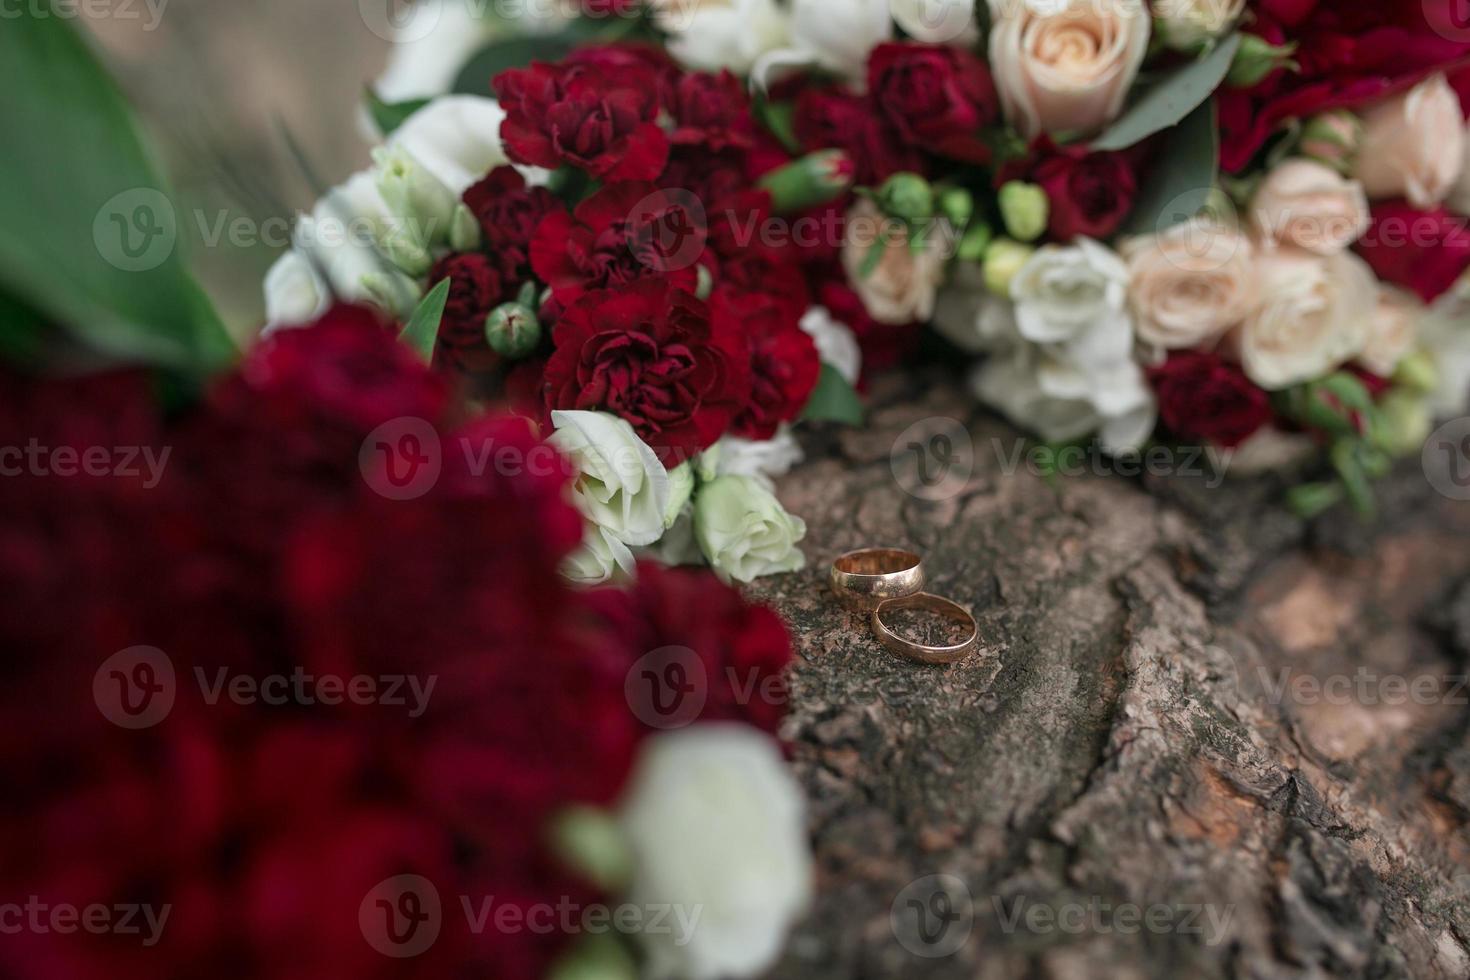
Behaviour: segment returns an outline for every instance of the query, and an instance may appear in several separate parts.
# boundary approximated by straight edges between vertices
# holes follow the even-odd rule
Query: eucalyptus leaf
[[[399,338],[419,354],[425,363],[431,363],[443,314],[451,287],[451,279],[446,277],[427,293],[414,310]]]
[[[1100,136],[1090,146],[1096,151],[1116,151],[1126,149],[1159,132],[1178,124],[1209,99],[1225,79],[1241,42],[1240,34],[1231,34],[1203,57],[1180,68],[1150,87]]]
[[[1157,233],[1188,220],[1206,208],[1211,202],[1219,167],[1219,140],[1214,101],[1210,100],[1198,107],[1168,134],[1165,144],[1155,158],[1153,169],[1134,204],[1126,226],[1127,232],[1133,234]]]
[[[802,414],[803,419],[814,421],[831,421],[853,426],[862,425],[863,409],[857,393],[837,369],[823,362],[817,384]]]
[[[235,349],[213,308],[185,267],[178,245],[184,218],[144,147],[126,103],[72,23],[47,4],[29,6],[0,31],[0,131],[7,133],[5,179],[0,182],[0,290],[13,297],[9,305],[33,310],[36,318],[0,323],[0,329],[11,335],[40,319],[68,331],[108,357],[200,371],[221,367],[235,356]],[[9,350],[31,345],[24,336],[9,336],[0,347]]]

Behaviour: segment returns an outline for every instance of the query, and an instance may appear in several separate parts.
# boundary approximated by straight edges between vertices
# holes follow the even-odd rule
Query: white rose
[[[1113,381],[1119,382],[1109,401],[1119,411],[1106,417],[1086,395],[1065,398],[1048,392],[1041,382],[1047,358],[1039,346],[1029,344],[987,360],[972,376],[972,387],[977,397],[1009,418],[1016,426],[1035,433],[1047,442],[1068,443],[1095,432],[1105,449],[1118,453],[1139,449],[1153,432],[1157,407],[1140,370],[1119,365]]]
[[[462,67],[496,33],[494,18],[476,16],[475,5],[458,0],[422,0],[408,9],[407,15],[397,26],[385,69],[372,88],[386,102],[393,103],[437,96],[448,92]]]
[[[1294,158],[1283,162],[1271,171],[1255,192],[1249,206],[1251,224],[1262,242],[1271,246],[1282,244],[1294,245],[1320,255],[1328,255],[1343,251],[1359,239],[1369,226],[1370,216],[1367,195],[1361,183],[1345,177],[1326,165],[1302,158]]]
[[[304,325],[313,321],[325,311],[330,302],[330,295],[325,282],[309,261],[301,252],[291,249],[281,255],[266,274],[264,285],[267,324],[261,334],[266,334],[282,327]]]
[[[1418,338],[1418,326],[1426,308],[1415,295],[1391,286],[1380,285],[1375,313],[1371,318],[1367,340],[1357,359],[1364,368],[1382,377],[1391,377],[1401,359],[1415,348]]]
[[[402,150],[429,174],[446,187],[457,201],[463,192],[495,168],[509,163],[500,139],[499,130],[505,114],[496,99],[470,95],[453,95],[436,98],[407,118],[389,138],[388,147]]]
[[[928,320],[933,312],[936,293],[943,276],[945,263],[951,243],[941,231],[947,225],[933,226],[916,252],[912,247],[904,224],[883,215],[872,201],[863,199],[848,211],[846,219],[841,261],[851,286],[861,299],[868,314],[881,323],[896,325]],[[870,252],[875,246],[882,250],[876,264],[870,264]]]
[[[1245,0],[1154,0],[1154,16],[1166,43],[1180,50],[1191,50],[1204,42],[1221,36],[1239,19],[1245,8]]]
[[[604,528],[588,522],[582,545],[564,560],[561,567],[561,574],[571,582],[583,585],[597,585],[611,581],[618,582],[630,580],[636,574],[636,559],[629,547]]]
[[[627,545],[646,545],[655,542],[664,531],[672,485],[666,468],[626,421],[608,413],[585,411],[552,411],[551,418],[555,431],[547,440],[575,463],[578,473],[573,485],[574,500],[585,517]]]
[[[1208,346],[1241,321],[1254,309],[1258,296],[1253,248],[1249,240],[1236,230],[1220,223],[1191,220],[1176,225],[1161,233],[1129,240],[1122,247],[1130,279],[1129,291],[1139,341],[1168,350]]]
[[[374,174],[363,170],[327,193],[315,206],[311,214],[300,216],[293,236],[296,248],[309,256],[328,280],[333,294],[342,300],[372,303],[400,318],[408,316],[420,297],[420,286],[384,258],[376,244],[394,225],[395,219],[377,189]]]
[[[1349,252],[1323,258],[1295,248],[1283,248],[1260,256],[1258,264],[1263,299],[1259,310],[1229,337],[1247,376],[1266,390],[1276,390],[1323,376],[1356,355],[1366,342],[1377,305],[1378,284],[1371,270],[1361,259]]]
[[[1467,137],[1459,99],[1442,73],[1431,76],[1406,93],[1382,101],[1363,113],[1363,135],[1353,173],[1362,183],[1370,199],[1406,197],[1415,208],[1430,209],[1445,200],[1460,178],[1465,162]]]
[[[750,726],[728,723],[704,723],[646,739],[621,810],[621,823],[634,856],[634,876],[625,901],[642,908],[672,906],[671,929],[641,933],[649,977],[706,980],[757,975],[772,966],[781,952],[789,926],[808,909],[812,896],[813,865],[808,842],[803,798],[774,740]]]
[[[773,0],[659,0],[654,5],[658,24],[671,35],[668,44],[670,54],[683,65],[694,70],[713,72],[727,69],[738,75],[750,74],[758,60],[769,52],[790,46],[789,15]]]
[[[892,38],[893,24],[887,0],[790,0],[789,45],[769,52],[762,56],[751,71],[757,83],[764,86],[782,69],[815,66],[859,84],[865,76],[868,57],[874,47]]]
[[[890,0],[890,11],[893,18],[909,37],[920,42],[934,44],[947,44],[969,48],[978,42],[980,34],[974,11],[974,0]]]
[[[750,440],[728,435],[723,437],[705,453],[701,462],[709,465],[707,480],[717,476],[732,475],[772,477],[783,475],[804,459],[804,452],[787,425],[783,424],[771,440]]]
[[[992,20],[989,47],[991,65],[1005,117],[1028,141],[1043,133],[1095,134],[1119,115],[1148,49],[1151,18],[1143,0],[991,0]]]
[[[1024,339],[1037,343],[1055,343],[1075,339],[1111,322],[1127,322],[1128,269],[1120,257],[1104,245],[1087,238],[1079,238],[1072,246],[1046,245],[1036,251],[1013,277],[1010,284],[1018,331]]]
[[[1438,383],[1429,397],[1430,408],[1436,418],[1450,418],[1470,413],[1470,279],[1462,279],[1458,285],[1435,302],[1421,320],[1419,329],[1422,346],[1433,358]]]
[[[721,577],[747,583],[763,575],[794,571],[804,566],[804,556],[796,545],[805,536],[806,526],[803,520],[786,512],[762,477],[727,475],[719,477],[697,489],[694,502],[695,534],[703,554]]]
[[[851,385],[856,385],[861,372],[861,350],[854,334],[848,326],[835,320],[825,307],[813,306],[806,311],[799,322],[800,328],[812,338],[822,363],[830,365]]]

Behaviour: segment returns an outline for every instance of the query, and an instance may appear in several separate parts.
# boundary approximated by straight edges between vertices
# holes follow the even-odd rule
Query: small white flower
[[[463,192],[495,168],[509,163],[499,136],[500,125],[506,115],[496,99],[470,95],[453,95],[436,98],[410,116],[389,138],[388,147],[402,150],[429,174],[445,186],[457,201]]]
[[[774,740],[750,726],[730,723],[704,723],[646,739],[621,810],[621,822],[634,856],[634,875],[626,900],[639,907],[670,907],[669,929],[638,934],[647,956],[648,977],[700,980],[753,976],[767,970],[778,958],[791,925],[811,903],[813,867],[806,829],[803,798]]]
[[[822,362],[833,367],[851,385],[856,385],[861,372],[861,350],[854,334],[848,326],[835,320],[824,306],[813,306],[806,311],[799,323],[801,329],[812,337]]]
[[[606,529],[588,522],[583,544],[564,560],[561,569],[562,575],[571,582],[582,585],[597,585],[611,581],[616,582],[627,581],[635,575],[636,560],[631,550]]]
[[[671,494],[671,477],[652,449],[642,442],[628,422],[612,414],[588,411],[553,411],[550,418],[556,431],[547,440],[573,462],[579,472],[572,488],[575,503],[586,518],[624,544],[632,546],[653,544],[663,533]]]
[[[790,44],[789,15],[773,0],[659,0],[654,4],[659,25],[670,32],[669,52],[679,62],[690,69],[713,72],[727,69],[738,75],[748,75],[762,56]]]
[[[709,459],[707,480],[723,475],[735,475],[772,477],[784,475],[805,458],[804,453],[788,426],[783,424],[771,440],[750,440],[728,435],[723,437],[703,455]]]
[[[805,521],[785,511],[768,486],[768,481],[758,477],[726,475],[702,486],[696,492],[694,504],[695,535],[706,558],[722,578],[747,583],[760,576],[798,570],[804,565],[804,556],[797,546],[806,533]]]
[[[893,38],[893,24],[887,0],[792,0],[790,6],[789,45],[763,54],[751,71],[758,84],[766,85],[778,71],[804,66],[815,66],[859,84],[865,75],[868,56],[874,47]]]
[[[422,0],[413,5],[396,29],[386,68],[373,87],[378,97],[390,103],[437,96],[449,91],[458,73],[477,50],[495,34],[495,20],[476,15],[475,5],[461,0]]]
[[[1080,238],[1071,246],[1047,245],[1037,250],[1011,281],[1010,292],[1016,306],[1017,328],[1022,337],[1036,343],[1055,343],[1069,341],[1100,329],[1108,329],[1120,322],[1128,324],[1127,295],[1129,280],[1127,267],[1118,255],[1099,243],[1087,238]]]
[[[420,297],[419,285],[399,270],[380,253],[377,243],[394,228],[395,219],[379,192],[372,171],[362,171],[329,192],[317,202],[311,214],[300,216],[294,235],[295,247],[310,256],[329,282],[332,292],[339,298],[347,301],[372,303],[397,317],[407,316]]]
[[[330,304],[330,296],[326,284],[311,263],[301,252],[291,249],[281,255],[266,274],[264,285],[267,324],[261,334],[266,334],[282,327],[306,325],[319,317]]]

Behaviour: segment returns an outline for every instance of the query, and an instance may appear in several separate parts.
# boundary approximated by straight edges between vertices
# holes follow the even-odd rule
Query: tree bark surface
[[[774,978],[1134,978],[1470,978],[1470,694],[1464,682],[1470,638],[1470,506],[1438,495],[1413,460],[1381,484],[1381,516],[1367,525],[1342,508],[1305,523],[1281,506],[1281,482],[1165,475],[1041,475],[1012,457],[1021,437],[951,384],[890,381],[864,429],[818,434],[807,462],[779,483],[780,497],[809,523],[806,570],[756,582],[749,593],[776,606],[792,626],[798,649],[785,731],[807,799],[818,874],[814,911],[796,930]],[[879,544],[908,546],[923,553],[932,591],[969,607],[980,625],[980,647],[953,667],[928,667],[894,657],[825,590],[829,562],[842,551]],[[946,417],[958,421],[973,447],[973,471],[958,494],[921,500],[908,467]]]

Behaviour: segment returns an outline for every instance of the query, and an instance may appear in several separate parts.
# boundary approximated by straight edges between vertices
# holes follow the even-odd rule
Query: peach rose
[[[1431,76],[1406,93],[1378,103],[1363,114],[1363,138],[1354,171],[1371,199],[1406,197],[1415,208],[1430,209],[1442,202],[1455,186],[1464,165],[1466,133],[1458,96],[1442,73]]]
[[[1250,202],[1250,219],[1260,241],[1269,247],[1286,243],[1320,255],[1330,255],[1346,250],[1366,231],[1370,220],[1367,196],[1361,183],[1344,177],[1329,167],[1311,160],[1297,158],[1287,160],[1276,166],[1261,183]]]
[[[1255,308],[1258,297],[1253,246],[1241,232],[1217,222],[1196,220],[1178,224],[1159,234],[1132,239],[1123,244],[1121,251],[1128,265],[1130,283],[1129,290],[1139,341],[1168,350],[1207,346],[1245,319]]]
[[[1143,0],[991,0],[992,22],[989,48],[991,67],[1007,120],[1028,140],[1042,133],[1094,134],[1119,115],[1149,45],[1151,18]]]
[[[1372,317],[1367,342],[1357,358],[1358,363],[1369,371],[1382,377],[1391,377],[1401,359],[1415,348],[1418,337],[1418,325],[1425,308],[1417,297],[1406,291],[1388,286],[1380,286],[1375,315]]]
[[[1369,266],[1350,251],[1324,257],[1290,246],[1261,254],[1256,262],[1262,294],[1260,308],[1229,336],[1227,348],[1237,355],[1247,376],[1266,390],[1276,390],[1323,376],[1358,354],[1366,343],[1377,306],[1378,284]]]
[[[911,246],[908,230],[903,222],[883,215],[873,202],[863,199],[847,213],[841,261],[851,285],[862,301],[869,315],[879,322],[898,325],[931,318],[934,310],[936,293],[943,276],[953,237],[943,222],[926,226],[924,242],[916,249]],[[882,250],[875,264],[870,255],[874,247]]]

